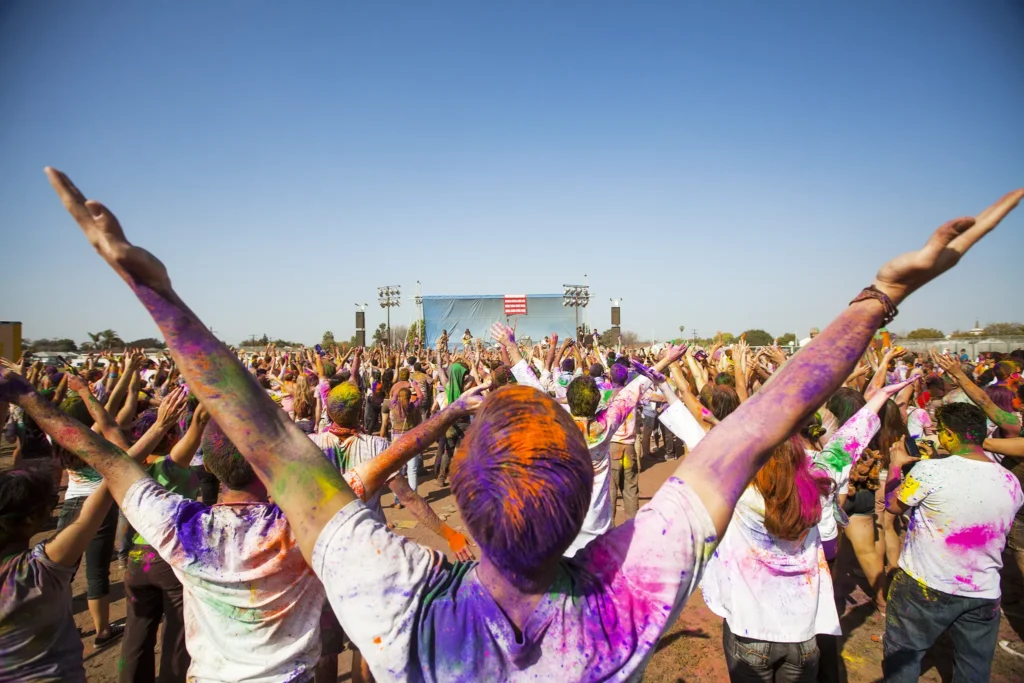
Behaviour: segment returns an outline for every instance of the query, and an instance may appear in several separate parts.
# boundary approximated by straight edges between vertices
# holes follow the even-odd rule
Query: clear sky
[[[369,327],[383,320],[375,288],[398,283],[409,295],[419,279],[425,294],[555,292],[588,276],[593,298],[588,319],[601,330],[609,325],[608,297],[622,297],[623,327],[646,337],[763,328],[776,335],[825,325],[870,279],[886,258],[919,245],[945,219],[975,213],[1024,181],[1024,4],[1008,0],[865,2],[268,2],[38,2],[0,2],[0,319],[24,321],[24,336],[86,338],[86,332],[112,327],[125,339],[156,335],[156,328],[125,286],[92,252],[41,173],[45,164],[65,170],[86,194],[112,207],[132,240],[163,258],[182,297],[231,344],[256,333],[313,343],[328,328],[341,340],[354,332],[354,303],[370,302]],[[893,330],[933,326],[946,330],[1021,318],[1020,269],[1024,209],[1020,209],[953,271],[905,303]],[[414,308],[406,301],[392,322],[407,322]]]

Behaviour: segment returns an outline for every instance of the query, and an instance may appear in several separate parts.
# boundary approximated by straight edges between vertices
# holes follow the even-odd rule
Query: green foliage
[[[773,337],[766,331],[759,329],[751,329],[743,333],[746,343],[751,346],[770,346],[773,342]]]
[[[155,338],[142,338],[128,343],[125,345],[129,348],[135,348],[148,349],[150,348],[165,349],[166,345],[162,340]]]
[[[1024,335],[1024,324],[1020,323],[1012,323],[1004,322],[1002,323],[994,323],[986,325],[983,330],[983,334],[988,335],[1000,335],[1005,336],[1020,335]]]
[[[24,343],[25,351],[30,352],[52,351],[53,352],[77,352],[79,349],[78,345],[71,339],[44,339],[30,341],[25,338]]]
[[[125,344],[123,340],[118,336],[116,332],[110,329],[107,329],[97,333],[87,333],[91,340],[88,345],[94,350],[110,350],[118,347],[123,348]]]
[[[380,323],[377,329],[373,331],[372,341],[374,345],[386,344],[388,336],[386,323]]]
[[[779,346],[787,346],[791,344],[795,344],[797,340],[795,334],[791,332],[787,332],[787,333],[778,338],[777,342]]]
[[[321,346],[326,349],[333,348],[336,344],[335,338],[332,331],[325,331],[322,336],[321,342]]]
[[[909,332],[906,336],[907,339],[944,339],[946,335],[940,330],[933,328],[919,328]]]

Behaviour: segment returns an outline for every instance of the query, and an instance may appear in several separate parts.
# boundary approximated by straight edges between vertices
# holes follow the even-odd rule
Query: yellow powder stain
[[[913,478],[912,476],[908,475],[902,484],[898,496],[900,500],[911,497],[915,494],[920,486],[920,482]]]

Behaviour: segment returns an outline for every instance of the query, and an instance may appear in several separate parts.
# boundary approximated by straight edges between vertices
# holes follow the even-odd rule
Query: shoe
[[[1019,641],[1011,642],[1007,640],[999,640],[999,647],[1008,653],[1017,657],[1024,658],[1024,642]]]
[[[94,647],[97,649],[105,647],[122,636],[125,628],[124,624],[112,624],[109,625],[109,634],[105,637],[97,635],[94,640]]]

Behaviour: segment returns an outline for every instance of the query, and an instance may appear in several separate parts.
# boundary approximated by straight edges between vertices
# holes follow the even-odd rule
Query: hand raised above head
[[[962,256],[978,241],[997,226],[1008,213],[1015,208],[1024,196],[1024,189],[1018,189],[1008,194],[973,218],[967,217],[951,220],[938,228],[921,249],[900,255],[884,264],[876,275],[874,285],[891,299],[897,305],[914,291],[956,265]]]

